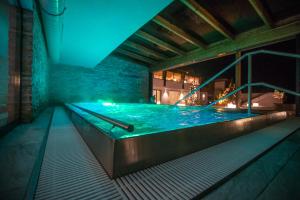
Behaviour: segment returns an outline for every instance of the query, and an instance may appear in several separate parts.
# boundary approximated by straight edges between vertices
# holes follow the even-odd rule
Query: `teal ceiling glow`
[[[65,5],[66,9],[63,16],[63,26],[60,50],[60,63],[79,66],[90,67],[94,67],[100,62],[130,36],[161,11],[165,7],[173,1],[171,0],[91,0],[87,1],[79,0],[66,0]]]

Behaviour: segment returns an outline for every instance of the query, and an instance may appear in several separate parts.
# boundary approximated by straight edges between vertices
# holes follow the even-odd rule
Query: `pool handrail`
[[[113,119],[104,115],[97,113],[87,109],[74,104],[70,104],[73,106],[81,110],[90,114],[107,122],[113,125],[114,126],[116,126],[125,130],[129,132],[133,132],[134,130],[134,125],[123,122],[119,120]]]
[[[242,90],[248,87],[249,86],[253,87],[262,86],[276,90],[285,92],[285,93],[300,97],[300,93],[290,90],[283,88],[270,84],[262,82],[258,82],[256,83],[248,83],[243,85],[232,91],[226,95],[221,98],[216,100],[203,108],[204,109],[210,108],[212,106],[218,103],[218,102],[228,98],[229,97]]]
[[[251,92],[251,84],[250,86],[252,76],[251,74],[252,68],[252,64],[251,59],[252,61],[252,56],[258,54],[267,54],[279,56],[288,57],[299,59],[300,59],[300,55],[298,54],[289,53],[283,52],[274,51],[266,50],[256,50],[258,51],[249,52],[243,55],[230,64],[226,67],[221,70],[202,84],[197,87],[191,91],[186,95],[177,101],[174,105],[178,105],[180,102],[193,95],[193,94],[207,85],[231,68],[236,66],[236,64],[241,62],[244,59],[248,57],[248,88],[250,91],[250,93],[248,90],[248,101],[250,101]],[[248,113],[249,112],[251,112],[251,107],[250,105]]]

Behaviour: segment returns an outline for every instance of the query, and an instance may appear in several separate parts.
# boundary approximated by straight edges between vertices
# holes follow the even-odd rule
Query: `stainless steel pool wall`
[[[79,132],[81,136],[97,159],[102,166],[110,177],[113,177],[114,172],[113,171],[113,162],[114,154],[115,140],[108,136],[101,130],[76,113],[72,111],[68,108],[66,108],[67,112],[73,123]]]
[[[81,117],[77,114],[69,110],[70,116],[76,127],[85,141],[111,178],[115,178],[136,171],[180,157],[225,141],[265,127],[285,119],[293,114],[285,111],[271,113],[247,118],[192,127],[153,134],[143,135],[135,137],[122,139],[114,139],[110,137],[101,130]]]

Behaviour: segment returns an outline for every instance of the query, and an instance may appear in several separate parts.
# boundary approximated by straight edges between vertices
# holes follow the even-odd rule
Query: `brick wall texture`
[[[95,101],[100,99],[107,100],[111,100],[117,102],[146,102],[148,98],[148,81],[149,75],[147,67],[132,62],[116,56],[110,55],[99,64],[93,68],[87,68],[74,66],[58,65],[51,66],[50,75],[50,99],[52,103],[76,102],[83,101]]]

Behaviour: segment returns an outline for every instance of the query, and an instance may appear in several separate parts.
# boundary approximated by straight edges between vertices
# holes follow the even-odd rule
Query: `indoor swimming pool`
[[[203,110],[201,106],[183,106],[163,105],[151,104],[129,103],[120,103],[98,102],[91,102],[87,103],[78,103],[72,104],[77,106],[123,122],[134,125],[134,131],[129,132],[118,127],[112,128],[111,124],[81,110],[69,104],[71,108],[82,115],[86,119],[104,131],[112,137],[116,139],[127,138],[144,135],[157,133],[197,126],[205,125],[214,123],[235,120],[255,116],[255,114],[250,114],[239,112],[224,112],[224,111],[212,108]]]

